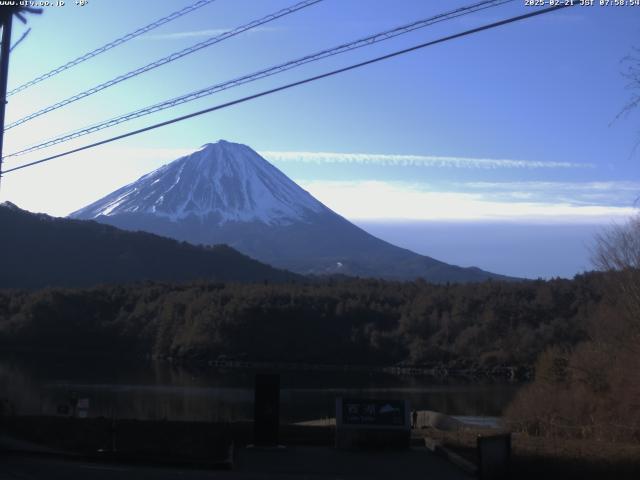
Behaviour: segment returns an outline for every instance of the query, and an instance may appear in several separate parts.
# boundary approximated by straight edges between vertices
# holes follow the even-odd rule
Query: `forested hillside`
[[[28,212],[8,203],[0,205],[0,251],[4,252],[0,274],[0,288],[40,288],[48,286],[82,287],[110,283],[122,283],[147,280],[166,281],[220,280],[225,281],[291,281],[300,277],[286,271],[273,268],[250,258],[225,245],[209,247],[196,246],[142,232],[128,232],[93,222],[63,219]]]
[[[450,365],[493,365],[506,364],[529,365],[551,344],[572,345],[584,338],[586,324],[602,300],[606,275],[593,273],[575,279],[513,283],[492,281],[469,285],[434,285],[419,281],[405,283],[371,280],[352,280],[283,284],[247,284],[201,283],[174,285],[153,283],[79,290],[47,289],[33,292],[0,291],[0,347],[50,351],[143,354],[189,360],[210,360],[222,355],[259,360],[362,364],[428,364],[442,361]]]

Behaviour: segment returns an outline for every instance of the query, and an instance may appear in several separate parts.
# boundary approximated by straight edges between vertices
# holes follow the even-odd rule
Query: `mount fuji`
[[[195,244],[226,244],[258,260],[302,274],[340,274],[403,280],[419,278],[436,282],[458,281],[463,282],[505,277],[480,270],[474,267],[466,268],[451,265],[390,244],[369,234],[322,204],[248,146],[220,140],[167,164],[70,215],[74,219],[93,220],[127,230],[141,230]]]

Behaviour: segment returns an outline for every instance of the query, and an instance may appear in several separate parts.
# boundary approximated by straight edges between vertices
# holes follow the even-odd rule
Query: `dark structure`
[[[257,374],[255,380],[254,428],[254,444],[257,446],[277,446],[279,439],[279,416],[280,386],[280,375],[276,374]]]
[[[11,37],[13,17],[15,15],[21,22],[26,23],[26,18],[22,15],[26,13],[41,14],[43,10],[24,6],[2,6],[0,9],[0,20],[2,27],[2,43],[0,49],[0,181],[2,176],[2,168],[3,148],[5,117],[5,112],[7,100],[7,85],[8,77],[9,57],[11,49]]]
[[[511,444],[511,433],[494,435],[479,436],[477,440],[478,462],[478,477],[482,480],[497,480],[510,478]]]

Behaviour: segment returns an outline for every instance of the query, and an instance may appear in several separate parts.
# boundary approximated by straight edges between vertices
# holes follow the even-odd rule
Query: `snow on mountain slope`
[[[216,143],[204,145],[200,150],[172,162],[148,174],[90,205],[71,214],[75,218],[94,219],[101,216],[113,216],[126,213],[149,214],[175,221],[193,216],[222,225],[228,222],[261,222],[268,225],[285,225],[305,219],[309,213],[320,213],[329,210],[248,146],[220,140]]]
[[[247,146],[221,140],[166,165],[72,214],[72,218],[97,221],[130,231],[144,231],[197,245],[226,244],[259,261],[302,274],[338,274],[397,279],[424,278],[433,281],[478,281],[499,276],[478,269],[453,266],[390,244],[371,235],[323,205],[276,168]]]

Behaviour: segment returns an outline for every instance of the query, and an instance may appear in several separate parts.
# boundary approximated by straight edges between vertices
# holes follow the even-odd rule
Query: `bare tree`
[[[628,323],[633,329],[636,335],[640,333],[640,214],[633,217],[623,224],[613,225],[596,236],[595,246],[592,252],[592,262],[597,269],[610,272],[611,286],[623,295],[621,304],[626,314]]]
[[[632,47],[632,53],[625,57],[622,61],[624,68],[622,75],[628,82],[627,83],[626,88],[631,92],[629,100],[615,118],[612,123],[621,118],[627,116],[634,111],[640,106],[640,48],[636,47]],[[640,145],[640,134],[638,140],[634,146],[631,155],[637,150]]]
[[[613,270],[620,271],[631,269],[640,269],[640,214],[628,220],[626,223],[612,226],[607,229],[596,236],[596,248],[594,249],[592,261],[596,267],[601,270],[609,271]]]
[[[631,91],[631,95],[629,100],[622,110],[618,115],[618,117],[623,116],[628,114],[640,105],[640,48],[636,47],[632,47],[632,53],[623,59],[622,61],[625,66],[625,70],[621,74],[628,80],[627,89]]]

